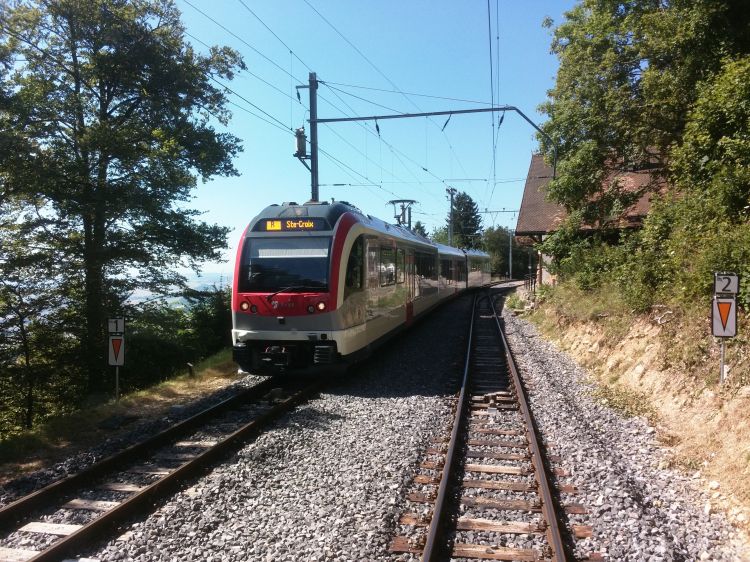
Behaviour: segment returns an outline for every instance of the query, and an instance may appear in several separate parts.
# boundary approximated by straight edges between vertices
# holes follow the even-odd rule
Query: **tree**
[[[454,197],[453,208],[453,246],[474,249],[481,247],[481,219],[477,205],[469,195],[464,192],[460,192]],[[449,229],[451,218],[449,214],[446,222]]]
[[[510,271],[508,266],[509,260],[509,245],[512,244],[512,255],[513,265],[512,270],[514,278],[520,278],[529,273],[534,273],[536,261],[535,250],[531,247],[520,246],[511,230],[503,227],[490,227],[483,232],[483,248],[491,255],[491,269],[494,274],[507,275]]]
[[[431,241],[442,244],[447,245],[449,241],[448,236],[448,229],[447,225],[442,227],[435,227],[429,237]]]
[[[183,286],[186,280],[173,269],[184,264],[196,269],[203,260],[220,258],[219,250],[225,246],[227,229],[198,220],[198,212],[185,207],[198,174],[204,181],[214,175],[237,174],[230,160],[241,149],[237,137],[215,131],[211,124],[214,119],[225,125],[229,119],[224,91],[214,79],[231,79],[235,70],[244,66],[239,55],[231,49],[213,47],[208,56],[198,55],[186,41],[179,14],[171,0],[42,0],[17,3],[0,14],[0,26],[7,34],[0,38],[0,53],[12,48],[20,55],[8,83],[16,98],[8,124],[11,132],[28,145],[29,150],[17,154],[12,165],[0,163],[5,184],[15,193],[36,201],[39,216],[51,219],[50,233],[56,256],[65,263],[60,280],[72,297],[80,300],[82,327],[80,335],[90,391],[100,387],[104,363],[106,315],[116,313],[126,294],[140,287],[159,293]]]
[[[565,14],[566,20],[554,30],[552,49],[560,61],[556,82],[541,110],[550,117],[542,128],[558,143],[558,178],[548,184],[551,198],[565,206],[569,212],[577,211],[579,220],[590,226],[605,226],[617,218],[645,191],[654,188],[652,184],[639,192],[630,189],[617,178],[619,172],[640,168],[669,169],[671,148],[680,142],[691,106],[696,100],[696,85],[720,70],[722,58],[747,53],[750,46],[750,12],[739,2],[728,0],[676,0],[670,3],[647,0],[603,1],[585,0]],[[543,148],[550,157],[551,146],[543,144]]]
[[[427,233],[425,227],[421,221],[416,221],[412,229],[413,232],[420,235],[424,237],[427,237]]]

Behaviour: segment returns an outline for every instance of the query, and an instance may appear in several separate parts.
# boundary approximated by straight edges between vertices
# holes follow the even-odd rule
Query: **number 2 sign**
[[[724,295],[737,295],[739,291],[739,279],[737,274],[729,272],[723,273],[716,272],[714,275],[714,293]]]

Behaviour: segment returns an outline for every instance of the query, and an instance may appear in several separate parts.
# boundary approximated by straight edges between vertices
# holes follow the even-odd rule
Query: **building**
[[[547,187],[553,176],[553,170],[544,160],[542,154],[533,154],[527,176],[515,231],[516,239],[520,245],[528,246],[540,243],[547,236],[557,230],[568,214],[563,206],[547,199]],[[636,203],[625,211],[619,219],[619,228],[639,228],[650,207],[650,199],[655,190],[659,190],[665,185],[663,180],[653,172],[659,168],[652,168],[645,170],[632,170],[621,172],[616,172],[608,178],[607,183],[616,177],[626,191],[644,192]],[[556,278],[549,273],[545,265],[550,258],[539,253],[536,283],[554,284]],[[583,228],[593,229],[594,225]]]

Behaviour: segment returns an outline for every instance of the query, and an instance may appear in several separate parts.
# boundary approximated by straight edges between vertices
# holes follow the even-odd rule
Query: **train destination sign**
[[[737,330],[737,314],[736,301],[734,297],[721,297],[715,296],[713,300],[712,313],[712,329],[714,337],[735,337]]]
[[[265,219],[259,222],[259,230],[271,232],[292,231],[306,231],[329,230],[329,226],[324,219],[314,218],[293,218],[291,219]]]

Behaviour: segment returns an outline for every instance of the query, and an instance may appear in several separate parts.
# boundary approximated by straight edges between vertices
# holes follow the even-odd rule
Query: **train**
[[[257,374],[309,374],[351,365],[365,359],[382,343],[446,300],[466,290],[490,284],[490,257],[486,252],[460,249],[436,243],[402,226],[394,225],[364,213],[348,202],[287,202],[268,206],[249,223],[238,246],[232,292],[232,326],[233,358],[241,370]]]

